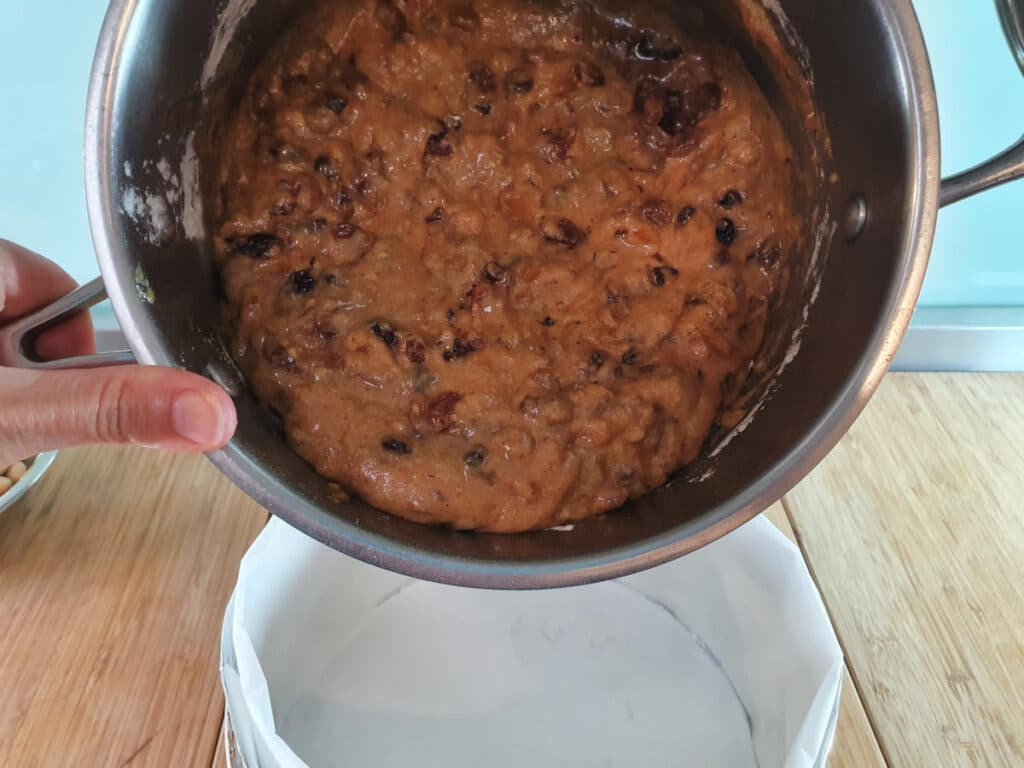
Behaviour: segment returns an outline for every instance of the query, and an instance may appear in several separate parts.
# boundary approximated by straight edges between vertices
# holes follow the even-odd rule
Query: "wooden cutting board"
[[[849,435],[813,474],[767,514],[799,544],[825,599],[847,657],[848,673],[831,766],[1024,766],[1024,376],[891,374]],[[46,478],[19,504],[0,516],[0,766],[224,766],[226,753],[220,739],[223,707],[217,667],[220,624],[241,556],[268,516],[200,457],[160,455],[140,448],[87,448],[63,452]]]

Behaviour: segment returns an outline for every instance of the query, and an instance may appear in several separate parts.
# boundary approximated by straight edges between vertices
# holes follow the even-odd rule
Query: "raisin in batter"
[[[787,263],[799,239],[788,142],[763,96],[733,50],[633,27],[577,3],[552,7],[505,0],[365,0],[324,9],[288,35],[254,77],[223,142],[218,250],[237,355],[258,398],[282,414],[291,445],[318,470],[381,509],[418,521],[507,532],[551,526],[609,510],[665,482],[670,473],[696,457],[723,408],[736,396],[762,344],[768,309],[787,277]]]

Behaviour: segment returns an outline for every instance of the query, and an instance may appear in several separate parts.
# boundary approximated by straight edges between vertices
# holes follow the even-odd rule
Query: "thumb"
[[[197,375],[176,369],[129,365],[89,370],[43,371],[0,368],[0,467],[43,451],[90,443],[135,443],[174,450],[207,451],[222,447],[230,438],[236,426],[236,415],[232,401],[219,386]]]

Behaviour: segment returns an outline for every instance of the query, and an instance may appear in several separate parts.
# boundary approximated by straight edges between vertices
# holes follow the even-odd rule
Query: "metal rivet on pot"
[[[868,217],[868,210],[866,202],[862,196],[855,196],[848,205],[843,227],[843,233],[848,240],[854,240],[862,233],[866,225]]]

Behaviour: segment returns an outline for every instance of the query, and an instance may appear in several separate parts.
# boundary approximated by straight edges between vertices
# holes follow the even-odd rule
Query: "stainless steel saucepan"
[[[408,523],[355,500],[339,502],[325,481],[289,448],[276,426],[248,391],[221,338],[217,284],[201,201],[208,174],[202,138],[216,135],[226,110],[236,103],[249,73],[276,36],[307,4],[298,0],[178,0],[112,0],[101,32],[88,97],[85,151],[88,206],[101,277],[43,311],[0,332],[0,354],[26,365],[92,366],[131,362],[184,367],[216,380],[233,396],[239,413],[239,430],[229,446],[210,457],[225,474],[271,512],[332,547],[373,564],[437,582],[496,588],[555,587],[613,577],[659,564],[709,543],[758,514],[797,483],[846,432],[882,379],[910,320],[925,271],[939,206],[1024,175],[1024,141],[970,172],[939,182],[939,130],[933,81],[923,40],[910,0],[773,0],[768,18],[788,52],[813,75],[813,95],[832,143],[821,152],[828,171],[818,191],[820,242],[812,278],[798,283],[784,331],[790,342],[798,335],[799,350],[771,383],[754,419],[684,476],[614,512],[578,523],[572,530],[510,535],[463,533]],[[32,330],[100,301],[106,292],[132,351],[44,364],[32,357]],[[705,10],[740,49],[786,124],[796,125],[797,110],[767,46],[743,23],[754,0],[734,0],[735,5],[707,0]],[[1024,0],[997,0],[1009,39],[1024,67]],[[817,293],[804,321],[802,311]]]

